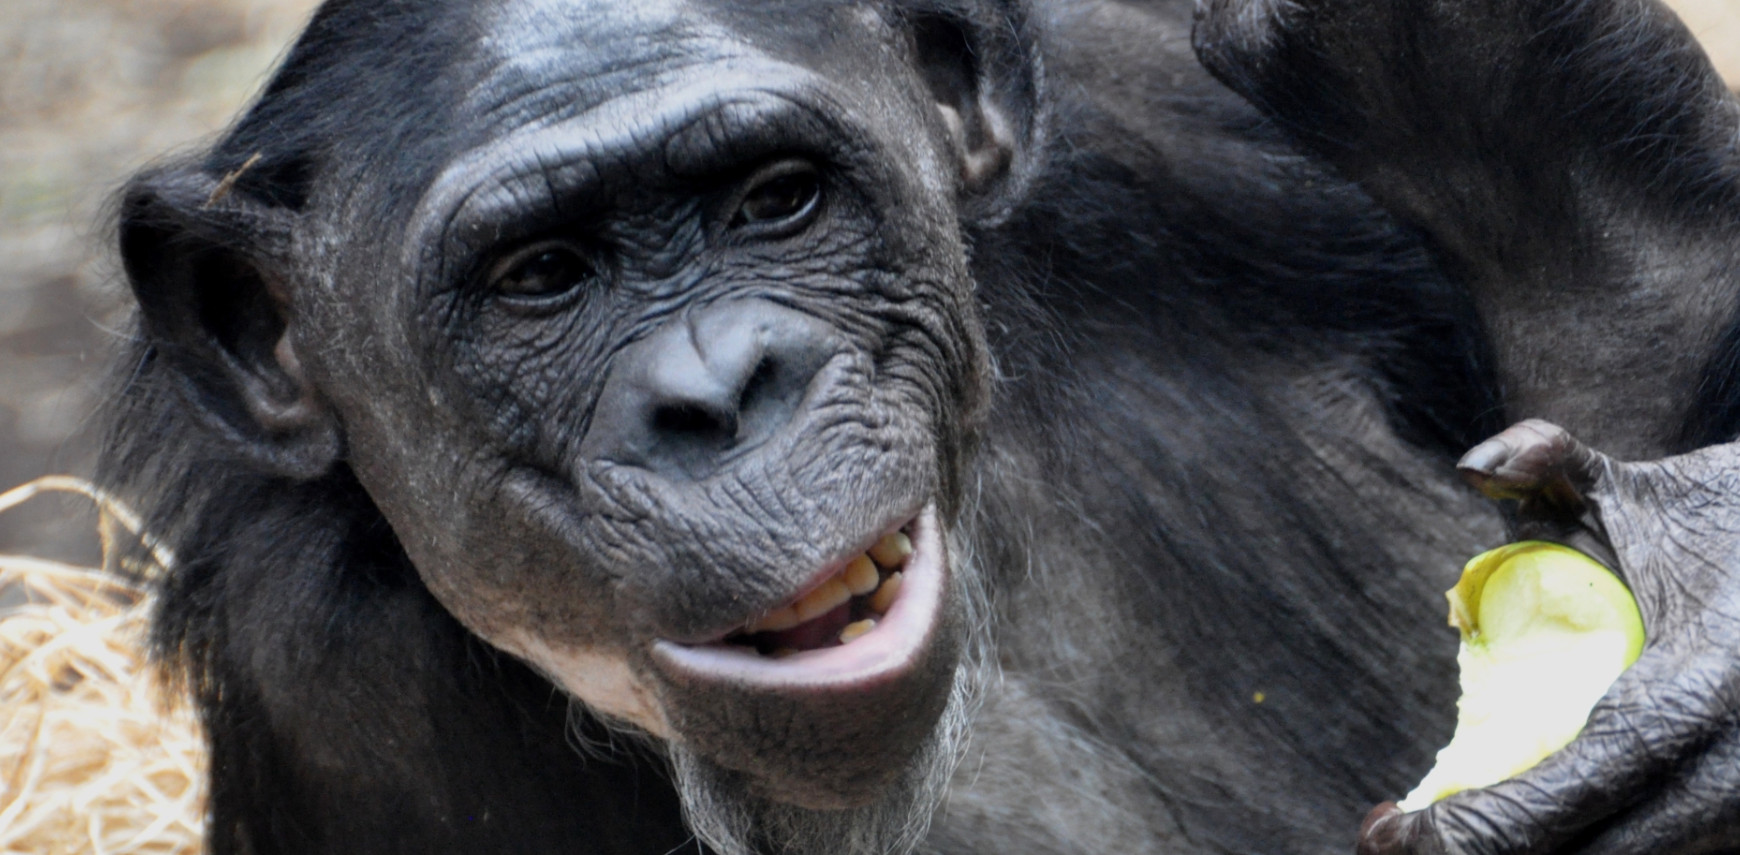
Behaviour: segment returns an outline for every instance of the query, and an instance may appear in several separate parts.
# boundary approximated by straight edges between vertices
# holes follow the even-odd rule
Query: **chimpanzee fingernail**
[[[1400,843],[1398,830],[1403,812],[1394,802],[1386,801],[1373,808],[1366,816],[1362,822],[1357,839],[1356,855],[1387,855],[1399,851],[1396,844]]]
[[[1458,469],[1472,471],[1487,475],[1492,475],[1500,463],[1509,456],[1511,450],[1507,444],[1494,437],[1479,444],[1467,452],[1456,465]]]

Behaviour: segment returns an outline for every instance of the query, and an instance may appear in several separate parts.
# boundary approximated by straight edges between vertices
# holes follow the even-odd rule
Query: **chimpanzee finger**
[[[1469,450],[1457,464],[1466,481],[1493,499],[1517,499],[1517,539],[1542,539],[1560,541],[1579,548],[1617,570],[1617,563],[1597,515],[1592,513],[1587,499],[1605,483],[1614,465],[1606,456],[1581,443],[1560,426],[1534,418],[1516,424]]]
[[[1583,444],[1560,426],[1536,418],[1519,422],[1473,448],[1456,464],[1467,481],[1492,499],[1518,499],[1515,537],[1519,540],[1537,539],[1561,542],[1590,555],[1618,573],[1619,559],[1589,498],[1598,494],[1609,480],[1615,465],[1607,456]]]
[[[1542,496],[1568,507],[1580,507],[1582,494],[1595,486],[1610,464],[1606,457],[1583,444],[1558,425],[1540,419],[1529,419],[1517,423],[1470,449],[1457,464],[1457,469],[1476,487],[1494,499],[1530,499]]]
[[[1664,783],[1716,734],[1731,738],[1731,730],[1718,727],[1736,706],[1736,668],[1724,650],[1707,650],[1687,657],[1661,647],[1646,652],[1595,708],[1584,731],[1568,745],[1516,777],[1488,787],[1456,794],[1420,811],[1406,813],[1380,806],[1362,825],[1357,851],[1361,855],[1394,855],[1426,853],[1508,853],[1574,851],[1593,834],[1623,846],[1611,852],[1655,852],[1661,835],[1696,833],[1696,829],[1671,829],[1647,813],[1634,817],[1630,811],[1649,805]],[[1711,801],[1711,815],[1701,818],[1706,830],[1717,827],[1716,803]]]

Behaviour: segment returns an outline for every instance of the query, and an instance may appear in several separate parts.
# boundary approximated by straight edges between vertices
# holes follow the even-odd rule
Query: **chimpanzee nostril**
[[[762,409],[771,404],[777,408],[784,402],[784,395],[793,390],[778,385],[782,377],[776,360],[772,355],[764,354],[763,358],[748,378],[738,396],[737,409],[749,421],[758,421]],[[806,384],[809,377],[805,375],[804,380]],[[786,386],[792,385],[787,381]]]
[[[712,305],[671,322],[624,351],[613,364],[581,452],[586,456],[649,468],[667,475],[706,476],[735,455],[752,450],[776,434],[798,411],[815,374],[838,347],[830,326],[800,312],[757,299]]]
[[[654,434],[689,435],[702,439],[709,438],[735,439],[738,427],[736,412],[685,402],[656,408],[652,422]]]

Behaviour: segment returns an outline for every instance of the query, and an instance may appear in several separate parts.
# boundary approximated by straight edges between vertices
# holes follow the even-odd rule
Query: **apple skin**
[[[1450,624],[1460,630],[1458,722],[1451,742],[1439,752],[1435,766],[1398,807],[1414,811],[1461,790],[1491,785],[1526,770],[1573,739],[1581,731],[1593,706],[1641,653],[1646,637],[1636,601],[1624,584],[1606,567],[1573,548],[1542,541],[1523,541],[1489,551],[1469,560],[1457,585],[1446,594],[1450,604]]]

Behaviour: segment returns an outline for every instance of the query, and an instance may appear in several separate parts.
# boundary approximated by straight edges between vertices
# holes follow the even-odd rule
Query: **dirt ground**
[[[222,127],[252,93],[314,5],[313,0],[0,0],[0,490],[49,471],[88,471],[88,440],[77,440],[103,395],[105,367],[126,327],[115,262],[108,250],[108,202],[124,177],[151,160],[198,145]],[[0,551],[91,559],[89,522],[75,506],[49,503],[0,518]],[[1740,80],[1740,0],[1682,0],[1675,4],[1733,81]]]

